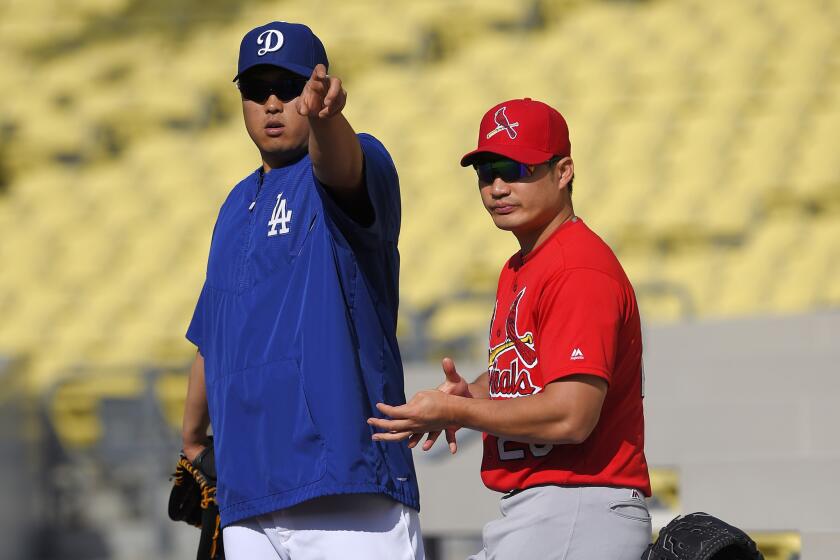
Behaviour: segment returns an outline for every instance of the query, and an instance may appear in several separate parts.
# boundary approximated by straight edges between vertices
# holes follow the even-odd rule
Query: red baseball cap
[[[461,165],[465,167],[471,165],[483,154],[493,154],[500,155],[525,164],[532,165],[540,164],[556,156],[570,156],[571,150],[567,122],[559,112],[545,103],[527,98],[507,101],[499,104],[487,111],[481,121],[478,138],[478,148],[461,157]]]

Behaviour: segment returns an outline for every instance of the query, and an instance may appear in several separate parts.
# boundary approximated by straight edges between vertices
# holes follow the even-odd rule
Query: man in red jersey
[[[574,170],[567,124],[561,114],[544,103],[526,98],[504,102],[490,109],[481,121],[477,149],[463,156],[461,164],[475,167],[482,201],[497,227],[515,234],[521,249],[508,260],[500,275],[490,331],[488,371],[469,384],[459,376],[451,359],[443,359],[446,381],[436,390],[420,392],[403,406],[376,405],[387,418],[370,418],[369,423],[382,430],[373,436],[375,440],[396,441],[407,439],[412,448],[428,433],[423,449],[429,450],[443,429],[454,453],[456,429],[466,427],[484,432],[483,481],[488,488],[505,493],[501,501],[502,518],[489,523],[483,531],[484,549],[471,559],[638,560],[651,538],[650,517],[643,497],[651,494],[644,447],[642,344],[639,313],[633,289],[613,251],[574,214],[571,196]]]

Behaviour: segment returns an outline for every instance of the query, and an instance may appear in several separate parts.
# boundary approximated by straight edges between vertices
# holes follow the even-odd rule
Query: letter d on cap
[[[257,43],[260,45],[266,44],[256,52],[258,56],[263,56],[268,53],[277,51],[282,47],[284,40],[283,34],[277,30],[270,29],[263,32],[257,37]]]

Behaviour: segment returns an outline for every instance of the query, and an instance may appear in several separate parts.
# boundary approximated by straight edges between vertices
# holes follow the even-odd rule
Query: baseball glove
[[[195,458],[194,462],[190,462],[182,452],[177,463],[175,472],[172,477],[173,485],[170,495],[168,507],[169,518],[175,521],[183,521],[201,529],[197,556],[197,560],[224,560],[224,550],[218,505],[216,501],[216,471],[212,442]]]
[[[660,531],[658,539],[641,555],[641,560],[765,560],[752,539],[740,529],[730,525],[715,517],[703,512],[698,512],[675,518]]]

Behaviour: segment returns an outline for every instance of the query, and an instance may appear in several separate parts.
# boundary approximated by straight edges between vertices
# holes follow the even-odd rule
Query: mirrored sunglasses
[[[271,94],[276,95],[278,99],[285,103],[299,96],[302,92],[307,81],[305,78],[293,78],[274,81],[267,81],[254,78],[242,78],[237,82],[237,86],[244,98],[261,104],[266,102]]]
[[[528,165],[510,159],[504,158],[492,161],[473,165],[479,179],[483,183],[492,183],[497,177],[508,183],[515,182],[532,175],[538,165],[547,164],[551,165],[562,158],[556,156],[544,162],[536,165]]]

